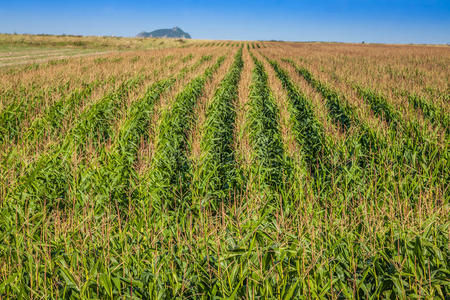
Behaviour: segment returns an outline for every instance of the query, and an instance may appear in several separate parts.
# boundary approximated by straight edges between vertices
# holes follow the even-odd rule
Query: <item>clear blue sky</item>
[[[15,1],[0,0],[0,33],[34,33],[133,36],[139,32],[178,26],[196,38],[204,39],[265,40],[271,39],[301,41],[380,42],[391,43],[450,43],[450,0],[358,0],[348,0],[322,1],[318,0],[220,1],[141,1],[131,0],[127,1],[85,0],[73,1],[67,0]]]

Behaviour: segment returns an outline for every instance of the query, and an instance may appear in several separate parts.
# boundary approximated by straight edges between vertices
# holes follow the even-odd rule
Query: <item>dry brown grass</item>
[[[104,55],[113,52],[133,51],[154,49],[183,48],[189,47],[198,44],[199,40],[175,39],[141,38],[135,38],[96,36],[63,36],[41,35],[20,35],[0,34],[0,72],[16,72],[18,68],[22,69],[41,67],[47,63],[52,64],[59,64],[70,58],[89,56]]]
[[[124,50],[143,49],[164,48],[184,46],[195,42],[195,40],[179,39],[138,38],[103,36],[97,36],[45,35],[39,35],[19,34],[15,35],[7,34],[0,34],[0,45],[7,50],[13,47],[46,47],[50,48],[54,47],[77,48],[83,49],[87,48],[96,49],[109,49]]]

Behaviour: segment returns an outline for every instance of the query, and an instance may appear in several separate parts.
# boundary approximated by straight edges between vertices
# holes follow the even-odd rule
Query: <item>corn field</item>
[[[441,46],[350,45],[346,44],[206,41],[168,49],[136,50],[69,58],[55,62],[0,68],[0,299],[188,299],[192,298],[307,299],[447,299],[450,294],[450,190],[449,139],[450,127],[450,47]]]

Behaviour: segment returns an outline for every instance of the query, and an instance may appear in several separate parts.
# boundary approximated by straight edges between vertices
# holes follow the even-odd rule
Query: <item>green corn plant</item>
[[[377,99],[380,119],[386,120],[384,110],[398,120],[389,122],[386,135],[381,136],[364,118],[358,119],[355,108],[346,111],[347,99],[327,85],[321,94],[326,105],[326,94],[330,92],[338,108],[325,107],[331,119],[342,129],[344,141],[334,143],[323,128],[321,137],[326,149],[314,156],[328,175],[319,177],[304,169],[290,171],[291,163],[283,151],[276,103],[263,64],[255,58],[246,118],[253,159],[248,178],[259,177],[260,182],[250,181],[249,195],[243,185],[242,193],[227,201],[213,203],[217,199],[226,199],[230,194],[226,182],[235,176],[232,143],[236,90],[243,82],[242,48],[215,92],[206,112],[198,169],[192,167],[189,158],[188,133],[197,119],[194,114],[196,102],[217,70],[217,64],[184,86],[174,100],[174,106],[163,113],[156,148],[148,173],[138,177],[135,167],[141,142],[149,138],[149,124],[154,121],[154,107],[161,97],[189,72],[194,71],[193,65],[182,68],[181,72],[151,83],[139,97],[119,110],[111,100],[122,102],[136,84],[128,73],[117,89],[100,98],[101,105],[90,104],[70,125],[67,133],[55,134],[55,144],[37,156],[29,165],[24,174],[18,172],[20,186],[5,186],[7,198],[0,201],[0,299],[42,299],[223,299],[446,299],[450,293],[448,194],[448,151],[445,138],[436,146],[431,130],[415,119],[406,119],[391,101],[373,89],[368,89]],[[312,104],[277,61],[268,61],[286,92],[290,122],[305,154],[309,155],[305,132],[321,132],[313,126],[323,126],[313,112]],[[360,150],[368,154],[363,165],[342,163],[334,164],[334,158],[343,152],[357,160]],[[20,150],[19,142],[0,161],[0,177]],[[79,143],[89,143],[94,138],[104,141],[95,145],[94,156],[90,158]],[[211,205],[187,207],[196,194]],[[75,137],[73,129],[81,124],[89,129]],[[349,126],[341,128],[341,112],[349,117]],[[251,193],[268,192],[273,196],[269,201]],[[64,104],[56,108],[56,121],[66,109]],[[155,176],[155,171],[175,180],[169,182]],[[41,117],[50,125],[49,113],[46,109]],[[96,128],[102,119],[111,127]],[[369,157],[369,149],[376,152],[377,159]],[[154,190],[159,183],[163,191]],[[12,98],[19,94],[7,92]]]
[[[105,84],[109,82],[113,82],[117,79],[113,76],[103,82],[98,80],[85,84],[83,88],[75,90],[66,97],[59,100],[54,103],[44,112],[43,116],[34,119],[29,128],[25,130],[25,139],[32,141],[42,138],[46,132],[52,133],[60,131],[63,123],[62,121],[66,115],[82,103],[82,101],[90,96],[94,90],[96,88],[102,84]]]
[[[138,76],[128,80],[119,87],[118,91],[105,97],[93,105],[80,116],[80,120],[76,126],[70,131],[66,140],[70,147],[76,147],[83,151],[88,141],[91,141],[97,145],[106,141],[112,133],[111,128],[111,123],[115,118],[118,112],[123,105],[130,91],[141,85],[144,81],[144,76]]]
[[[449,157],[446,145],[440,146],[435,137],[430,136],[429,130],[416,120],[408,120],[404,119],[399,111],[381,94],[369,88],[360,86],[356,83],[354,87],[358,93],[370,106],[374,114],[385,120],[389,125],[390,139],[393,141],[392,146],[393,150],[389,152],[393,160],[402,166],[401,172],[410,178],[402,187],[404,194],[410,197],[412,203],[417,203],[419,194],[425,190],[439,188],[444,185],[444,182],[449,180],[450,176],[446,170],[449,164]],[[405,170],[404,165],[412,166],[410,170]],[[444,187],[444,194],[449,194]]]
[[[401,139],[403,134],[407,141],[402,143],[404,147],[403,154],[406,152],[417,152],[417,158],[420,160],[435,157],[438,161],[443,157],[448,156],[444,153],[447,152],[436,144],[438,143],[431,137],[426,128],[415,120],[405,120],[402,116],[388,101],[384,96],[368,88],[364,88],[355,84],[355,88],[363,99],[368,102],[374,114],[384,119],[389,124],[393,137],[394,138]]]
[[[355,146],[362,149],[362,153],[358,157],[358,162],[363,168],[370,160],[374,159],[378,162],[381,158],[379,157],[380,149],[386,148],[386,143],[382,137],[374,130],[369,126],[365,120],[360,120],[356,114],[353,108],[344,97],[327,85],[314,77],[312,73],[304,67],[300,67],[291,59],[283,59],[283,61],[290,63],[299,75],[303,77],[317,92],[319,92],[326,101],[326,106],[331,119],[340,126],[343,131],[348,131],[352,125],[358,129],[348,141],[348,148],[352,153]],[[355,143],[357,145],[351,145]]]
[[[117,89],[106,95],[101,99],[92,105],[79,116],[79,120],[69,131],[60,144],[55,145],[45,154],[27,167],[25,173],[19,181],[19,185],[15,189],[11,189],[13,198],[21,198],[24,194],[28,198],[38,203],[49,200],[49,208],[56,206],[60,199],[67,201],[68,183],[72,181],[72,173],[69,162],[71,155],[76,152],[83,153],[88,142],[92,141],[98,145],[110,138],[113,132],[111,126],[122,106],[124,105],[130,91],[143,84],[146,77],[142,75],[138,75],[121,83]],[[54,181],[46,175],[47,170],[59,170],[65,176],[60,176],[61,180]],[[48,190],[54,190],[58,191],[55,195],[49,198],[45,195],[54,195]],[[189,69],[185,69],[181,74],[183,74]],[[44,164],[47,168],[41,168]],[[55,177],[58,175],[50,175]]]
[[[0,143],[3,143],[7,141],[11,141],[15,143],[19,137],[22,129],[21,125],[25,119],[29,118],[32,113],[31,111],[33,106],[39,107],[41,103],[48,93],[49,94],[55,93],[55,90],[46,91],[39,90],[36,95],[26,96],[22,96],[20,100],[13,102],[4,108],[0,113]]]
[[[296,69],[299,74],[315,89],[326,99],[326,105],[329,113],[331,117],[335,122],[339,124],[342,130],[348,130],[351,125],[354,115],[353,108],[343,101],[337,92],[333,90],[323,83],[315,79],[311,73],[305,68],[298,68],[292,60],[285,60],[293,65]]]
[[[430,120],[432,124],[436,125],[440,125],[445,131],[449,136],[450,132],[450,118],[448,114],[447,114],[438,107],[428,100],[415,94],[411,94],[407,96],[407,98],[409,103],[416,109],[420,109],[425,117]]]
[[[365,99],[369,104],[373,112],[378,116],[384,119],[388,123],[394,127],[400,126],[401,121],[400,119],[401,117],[399,113],[395,111],[385,98],[371,90],[367,88],[364,88],[360,86],[356,86],[356,89],[359,95]]]
[[[192,60],[193,56],[194,58],[193,54],[189,54],[182,58],[183,63],[185,63],[191,60]]]
[[[111,150],[107,152],[103,152],[99,159],[99,166],[93,168],[88,170],[79,176],[82,184],[77,187],[78,190],[87,192],[92,191],[92,196],[99,205],[105,206],[110,202],[117,203],[121,208],[127,207],[129,199],[137,196],[136,184],[137,182],[137,176],[134,166],[141,139],[148,137],[148,130],[154,105],[164,91],[174,85],[176,79],[172,77],[167,79],[160,80],[149,87],[143,97],[139,99],[130,106],[126,114],[124,123],[120,128]]]
[[[375,115],[385,120],[389,125],[389,135],[386,139],[381,137],[362,120],[359,120],[354,113],[350,114],[351,119],[357,128],[357,132],[348,141],[348,148],[354,153],[354,149],[361,148],[363,155],[359,155],[358,161],[362,167],[367,168],[371,164],[371,160],[374,159],[375,164],[378,165],[382,162],[389,164],[398,164],[401,169],[401,173],[405,173],[403,165],[407,164],[413,166],[414,173],[407,172],[403,176],[410,177],[410,182],[406,184],[412,189],[410,195],[417,195],[421,189],[435,185],[436,180],[440,183],[446,176],[443,172],[442,166],[448,163],[448,155],[432,139],[426,138],[428,134],[425,128],[415,121],[404,121],[401,115],[388,101],[385,97],[368,88],[363,88],[354,83],[354,87],[358,93],[370,106]],[[304,77],[314,87],[325,86],[315,79],[312,74],[305,69],[300,68],[291,60],[286,60],[294,66],[298,73]],[[418,178],[422,172],[430,172],[431,169],[441,175],[437,177],[432,175],[433,181],[425,180]],[[383,151],[387,146],[391,151]],[[377,169],[382,172],[378,166],[373,166]],[[326,92],[321,94],[326,98]],[[426,165],[428,168],[421,168]]]
[[[283,147],[279,128],[278,111],[269,87],[267,75],[261,62],[253,56],[255,66],[253,70],[252,81],[250,88],[249,103],[248,123],[250,139],[253,146],[256,163],[254,172],[259,180],[262,187],[268,187],[272,192],[282,187],[284,179],[290,176],[290,168]]]
[[[302,145],[304,159],[309,167],[312,174],[320,175],[322,173],[326,171],[322,167],[330,162],[322,161],[329,153],[323,127],[314,115],[311,102],[296,88],[290,79],[288,73],[284,70],[273,60],[269,60],[269,62],[275,71],[283,86],[286,89],[288,97],[292,107],[293,128],[295,132],[297,141]]]
[[[188,72],[194,71],[205,62],[212,58],[209,56],[202,56],[199,61],[192,65],[183,67],[177,76],[167,78],[154,83],[147,90],[143,97],[134,102],[127,111],[123,125],[119,129],[117,136],[113,138],[114,142],[110,151],[103,152],[99,159],[99,166],[89,168],[85,173],[80,175],[83,185],[78,186],[78,189],[87,193],[92,190],[94,200],[96,198],[100,206],[105,206],[111,201],[119,204],[121,208],[127,207],[130,199],[136,198],[137,194],[137,175],[134,168],[134,164],[138,150],[140,141],[148,137],[148,129],[153,112],[153,108],[163,92],[172,87],[176,81],[184,78]]]
[[[78,149],[83,149],[85,141],[90,137],[103,137],[105,140],[105,135],[109,134],[109,129],[106,117],[113,118],[115,115],[110,111],[116,111],[114,105],[120,105],[119,101],[123,101],[127,94],[128,86],[135,84],[141,80],[140,76],[125,82],[119,87],[118,91],[106,96],[84,113],[78,123],[66,137],[62,143],[54,146],[50,150],[36,161],[29,165],[23,177],[19,180],[19,184],[16,189],[12,191],[11,197],[22,201],[24,196],[30,203],[28,206],[29,212],[42,206],[44,201],[48,203],[48,209],[58,206],[64,207],[68,200],[69,182],[73,181],[70,163],[70,156]],[[113,105],[112,101],[118,101],[119,103]]]
[[[195,117],[192,113],[195,107],[197,100],[203,91],[205,84],[213,75],[224,61],[225,57],[221,56],[214,65],[210,67],[201,75],[193,79],[175,98],[173,106],[170,111],[163,114],[159,129],[155,155],[153,158],[150,182],[150,189],[157,206],[165,205],[172,207],[178,203],[182,205],[187,204],[182,201],[188,198],[184,193],[189,192],[190,178],[190,163],[186,155],[187,137],[187,132],[193,122]]]
[[[235,54],[235,60],[229,71],[216,90],[210,105],[207,109],[205,127],[205,132],[201,142],[201,149],[204,154],[199,165],[198,177],[199,193],[203,199],[205,196],[209,201],[210,205],[216,206],[217,200],[223,201],[227,198],[233,198],[233,194],[238,188],[239,174],[234,155],[233,142],[234,124],[236,116],[235,108],[233,104],[237,97],[238,93],[238,84],[243,66],[242,53],[242,48]]]
[[[0,144],[7,139],[16,142],[24,128],[23,127],[23,121],[36,115],[33,110],[41,106],[44,99],[54,95],[58,95],[60,100],[53,104],[45,110],[44,114],[56,114],[63,103],[73,101],[83,96],[88,96],[94,88],[107,83],[111,78],[104,81],[94,80],[91,82],[82,82],[82,88],[71,92],[70,85],[70,80],[62,83],[47,90],[43,90],[33,84],[30,89],[21,88],[15,93],[14,101],[8,105],[5,109],[0,112]],[[32,126],[37,126],[41,132],[47,123],[39,124],[43,121],[42,116],[38,116],[38,118],[32,122]],[[49,124],[52,125],[55,123],[60,124],[58,120]],[[30,134],[27,129],[25,129],[26,135]],[[117,61],[112,62],[116,63]]]

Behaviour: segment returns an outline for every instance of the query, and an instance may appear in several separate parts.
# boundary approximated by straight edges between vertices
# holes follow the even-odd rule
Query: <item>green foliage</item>
[[[234,133],[234,125],[236,117],[235,108],[233,102],[236,101],[238,94],[238,84],[243,66],[242,53],[241,47],[235,56],[235,60],[229,71],[220,84],[214,95],[206,114],[205,131],[201,144],[202,152],[204,155],[201,160],[199,168],[199,193],[204,194],[202,197],[206,197],[211,205],[215,206],[218,200],[233,199],[235,191],[239,190],[239,173],[237,164],[235,158],[233,145]]]
[[[308,70],[304,68],[297,68],[298,73],[304,77],[311,85],[315,89],[322,94],[322,95],[326,100],[326,105],[328,109],[329,113],[333,120],[339,124],[343,130],[347,130],[351,125],[351,121],[353,116],[353,112],[351,107],[341,100],[339,94],[320,81],[316,80]],[[293,61],[290,62],[293,63]]]
[[[357,85],[356,89],[360,96],[364,98],[368,102],[371,107],[372,111],[378,116],[382,118],[393,127],[397,127],[401,121],[400,118],[400,114],[393,109],[386,99],[386,98],[375,92],[367,88],[364,88]]]
[[[27,167],[24,175],[19,179],[20,185],[12,192],[11,197],[8,201],[20,201],[16,203],[22,205],[26,204],[29,211],[32,212],[46,206],[49,211],[57,207],[65,207],[69,200],[68,194],[69,188],[69,183],[73,181],[73,176],[71,162],[71,156],[76,149],[84,149],[85,144],[88,140],[97,141],[102,139],[104,142],[111,132],[110,125],[115,115],[128,93],[128,89],[142,82],[142,77],[137,77],[124,82],[115,92],[106,96],[91,107],[82,114],[77,124],[73,129],[65,138],[63,142],[54,146],[45,154],[32,163]]]
[[[275,61],[271,60],[269,61],[276,73],[286,91],[292,107],[291,112],[291,116],[293,120],[293,128],[295,132],[296,138],[300,145],[302,145],[303,157],[311,171],[312,174],[319,173],[320,176],[324,171],[324,164],[329,163],[321,160],[328,158],[327,157],[329,153],[324,133],[323,127],[314,115],[311,102],[297,89],[291,81],[287,72],[280,67]]]
[[[252,83],[250,87],[249,103],[250,107],[248,114],[250,137],[254,150],[254,156],[256,160],[256,168],[253,173],[258,174],[259,184],[263,187],[268,186],[273,192],[282,187],[285,177],[290,176],[290,171],[283,148],[279,126],[278,110],[268,84],[268,79],[263,64],[254,57],[253,58],[255,65],[253,70]]]
[[[324,83],[316,79],[309,70],[303,67],[298,67],[292,59],[283,59],[294,67],[298,74],[304,78],[315,90],[321,94],[326,101],[326,105],[329,114],[333,121],[340,125],[341,130],[348,131],[352,125],[357,127],[357,133],[352,136],[352,140],[348,140],[348,149],[361,147],[362,153],[358,155],[359,164],[362,166],[366,165],[371,159],[379,160],[378,154],[381,148],[386,147],[385,143],[372,128],[370,128],[364,120],[359,120],[355,112],[353,107],[350,106],[343,96]],[[352,143],[356,143],[356,145],[352,145]],[[351,152],[356,151],[352,149]]]
[[[342,142],[333,141],[315,115],[312,104],[275,60],[268,60],[287,94],[290,125],[302,151],[297,165],[287,156],[281,135],[277,105],[263,64],[255,58],[248,99],[237,99],[244,64],[243,53],[252,47],[249,43],[246,50],[241,46],[207,108],[197,167],[193,168],[190,158],[189,132],[198,120],[194,112],[198,101],[224,61],[224,57],[183,86],[173,100],[173,105],[160,115],[154,114],[155,104],[191,72],[213,57],[207,54],[174,75],[152,82],[138,98],[130,102],[130,94],[148,82],[144,74],[129,78],[128,74],[111,80],[124,80],[93,104],[85,100],[101,82],[93,81],[74,91],[63,86],[50,89],[63,96],[29,120],[31,111],[18,95],[26,95],[30,90],[0,92],[5,99],[2,114],[6,137],[2,146],[11,146],[11,150],[0,156],[0,193],[7,196],[0,203],[0,299],[171,299],[208,298],[246,299],[446,299],[450,293],[448,194],[448,137],[437,140],[430,129],[416,119],[403,116],[390,100],[372,89],[364,88],[361,95],[379,117],[388,123],[385,136],[360,119],[339,92],[318,81],[304,68],[301,74],[324,98],[329,116],[342,130]],[[252,161],[236,163],[236,101],[246,101],[248,106],[245,116]],[[155,152],[140,161],[147,151],[140,151],[149,139],[153,122],[159,125]],[[440,112],[420,99],[410,101],[441,124]],[[51,93],[34,87],[31,92],[38,104]],[[22,149],[21,136],[38,149],[31,156]],[[9,170],[24,165],[16,182],[10,183]],[[51,132],[52,142],[40,149],[38,143]],[[151,161],[151,165],[141,173],[137,163]],[[70,118],[69,131],[57,133]],[[80,114],[71,113],[81,105],[85,107]],[[180,61],[189,62],[193,55],[185,55]]]
[[[184,57],[183,57],[182,61],[185,63],[189,61],[193,58],[193,54],[189,54],[187,55]]]
[[[28,95],[24,94],[29,91],[24,89],[17,93],[15,101],[13,101],[0,111],[0,143],[5,143],[8,141],[17,142],[23,128],[22,127],[23,122],[32,114],[33,107],[40,107],[44,99],[50,95],[58,93],[61,87],[51,88],[48,90],[40,90],[33,86],[32,89],[37,91]]]
[[[30,127],[26,130],[24,135],[27,140],[37,140],[41,138],[46,134],[58,133],[62,128],[64,118],[80,105],[81,105],[84,100],[90,96],[96,87],[107,82],[114,82],[116,78],[112,77],[102,83],[97,80],[84,84],[83,88],[75,90],[66,97],[57,101],[47,108],[42,117],[37,118],[31,123]]]
[[[184,200],[188,199],[187,193],[188,193],[191,174],[190,169],[190,163],[186,155],[187,139],[187,132],[195,120],[193,113],[197,100],[201,96],[205,84],[212,76],[224,61],[225,57],[220,57],[215,64],[207,69],[205,73],[193,79],[175,98],[173,106],[170,111],[166,112],[163,116],[159,129],[156,150],[153,161],[150,186],[156,205],[167,205],[171,207],[179,202],[185,205]]]
[[[435,138],[428,133],[426,128],[415,120],[405,120],[402,116],[388,100],[387,98],[372,89],[355,84],[353,85],[357,92],[370,106],[375,115],[386,121],[389,127],[389,137],[382,137],[363,120],[359,120],[351,107],[340,103],[344,101],[335,91],[313,78],[312,74],[304,68],[300,68],[291,60],[286,60],[294,66],[299,74],[303,76],[309,83],[327,99],[334,99],[346,116],[347,124],[357,126],[357,131],[346,142],[346,146],[344,150],[353,156],[357,156],[359,165],[366,169],[370,168],[375,169],[377,173],[381,173],[382,164],[392,165],[398,168],[396,172],[407,178],[404,189],[410,191],[405,193],[410,197],[412,203],[416,203],[421,192],[428,189],[432,186],[438,186],[449,177],[444,170],[448,162],[448,152],[440,146]],[[333,110],[328,104],[328,109],[331,115]],[[338,120],[342,118],[342,114],[337,113]],[[385,185],[380,185],[380,189],[385,189]],[[406,164],[409,168],[405,169]]]
[[[407,96],[409,104],[412,104],[415,109],[420,109],[425,117],[429,119],[434,125],[439,125],[446,130],[447,135],[450,134],[450,118],[448,114],[432,103],[424,98],[414,94],[411,94]]]
[[[124,106],[125,102],[130,91],[141,85],[144,79],[143,76],[138,76],[124,82],[115,93],[110,94],[94,104],[80,116],[80,120],[76,126],[71,131],[68,136],[67,142],[82,149],[86,146],[87,142],[91,142],[95,145],[99,145],[109,139],[112,133],[111,128],[111,123],[115,118],[120,108]]]
[[[414,165],[415,168],[420,169],[425,165],[432,168],[437,165],[437,169],[444,177],[442,166],[448,163],[448,155],[447,151],[438,145],[438,141],[427,133],[427,129],[423,125],[418,123],[417,120],[405,120],[399,112],[388,102],[387,98],[373,90],[356,85],[356,89],[363,99],[369,103],[374,114],[385,120],[389,125],[393,139],[403,139],[401,152],[398,157],[399,160],[405,159],[410,164]]]
[[[88,191],[92,191],[101,198],[99,201],[103,206],[107,205],[105,200],[117,203],[122,207],[127,207],[128,199],[137,197],[136,183],[137,181],[137,175],[134,166],[135,159],[139,148],[141,139],[148,138],[148,130],[154,105],[161,95],[161,94],[175,83],[175,78],[167,78],[159,81],[150,86],[147,90],[144,96],[132,104],[129,108],[126,114],[125,121],[121,127],[110,152],[104,152],[103,157],[100,158],[100,165],[86,175],[89,180],[84,180],[85,185],[78,186],[80,190]]]

